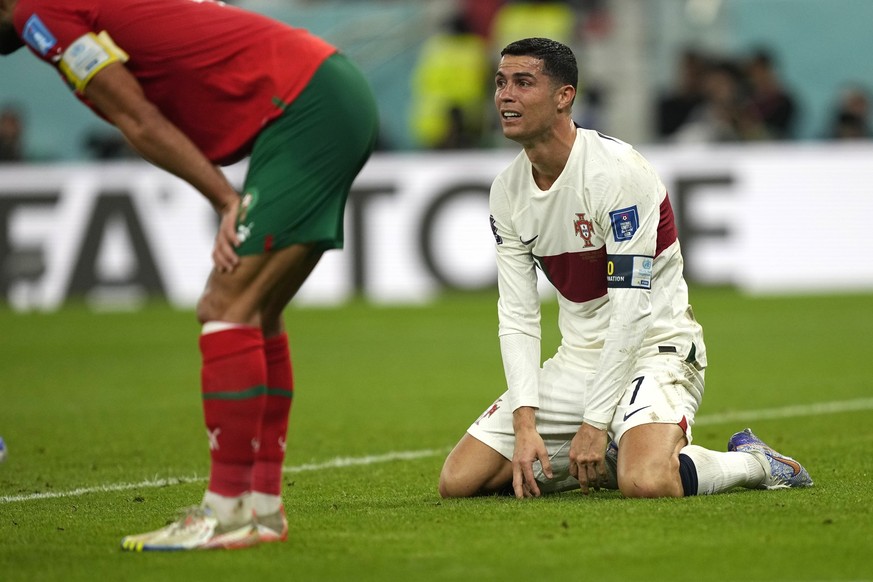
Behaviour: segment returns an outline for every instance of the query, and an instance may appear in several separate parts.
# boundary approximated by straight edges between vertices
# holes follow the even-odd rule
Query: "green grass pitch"
[[[0,581],[281,580],[285,581],[574,580],[768,581],[873,580],[873,522],[870,479],[873,472],[873,398],[871,382],[873,295],[749,298],[725,289],[693,288],[692,303],[706,333],[709,361],[706,393],[695,430],[696,443],[722,451],[730,434],[749,425],[772,446],[804,462],[817,484],[810,490],[746,491],[689,499],[627,500],[614,492],[563,495],[521,502],[507,497],[441,501],[435,489],[444,456],[470,423],[503,389],[496,329],[496,294],[450,295],[424,307],[382,307],[355,302],[341,308],[288,310],[297,385],[289,439],[285,501],[292,527],[289,542],[230,552],[127,554],[118,549],[121,536],[161,526],[178,509],[200,501],[209,459],[200,412],[198,330],[193,314],[154,304],[136,313],[94,313],[76,306],[51,314],[15,314],[0,305],[0,433],[8,443],[9,457],[0,467]],[[558,344],[554,303],[544,307],[544,355]]]

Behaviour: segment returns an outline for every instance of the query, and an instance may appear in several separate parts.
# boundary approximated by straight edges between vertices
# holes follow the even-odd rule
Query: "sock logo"
[[[209,430],[207,427],[207,435],[209,442],[209,450],[219,450],[218,436],[221,432],[220,427],[217,427],[213,430]]]

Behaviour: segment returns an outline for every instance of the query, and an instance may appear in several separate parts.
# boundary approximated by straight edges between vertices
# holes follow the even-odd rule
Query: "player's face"
[[[560,90],[544,72],[542,60],[534,57],[506,55],[502,58],[495,77],[495,103],[505,137],[523,144],[535,141],[539,137],[548,135],[558,119],[559,99]]]

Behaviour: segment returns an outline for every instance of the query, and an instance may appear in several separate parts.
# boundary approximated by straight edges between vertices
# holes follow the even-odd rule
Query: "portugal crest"
[[[591,240],[594,233],[593,228],[593,223],[589,220],[585,220],[585,213],[577,213],[574,222],[574,226],[575,234],[584,240],[584,247],[590,247],[594,246]]]

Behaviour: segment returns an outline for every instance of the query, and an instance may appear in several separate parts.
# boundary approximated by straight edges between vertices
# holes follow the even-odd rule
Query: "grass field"
[[[75,306],[53,314],[15,314],[0,306],[0,433],[7,442],[10,457],[0,467],[0,577],[1,581],[290,580],[597,580],[873,580],[873,518],[870,480],[873,475],[872,295],[751,299],[723,289],[692,289],[692,302],[706,332],[709,360],[707,390],[695,430],[696,443],[722,451],[730,434],[749,425],[772,446],[801,460],[817,483],[811,490],[737,491],[724,495],[671,500],[627,500],[610,491],[584,497],[577,493],[525,501],[503,498],[441,501],[435,489],[443,458],[468,425],[503,389],[493,294],[449,296],[423,308],[386,308],[357,303],[338,309],[299,309],[288,312],[297,383],[289,442],[285,502],[293,526],[289,542],[233,552],[126,554],[118,550],[121,536],[161,526],[179,508],[199,502],[209,461],[200,412],[198,330],[193,315],[156,304],[136,313],[93,313]],[[557,346],[554,304],[544,309],[544,354]]]

